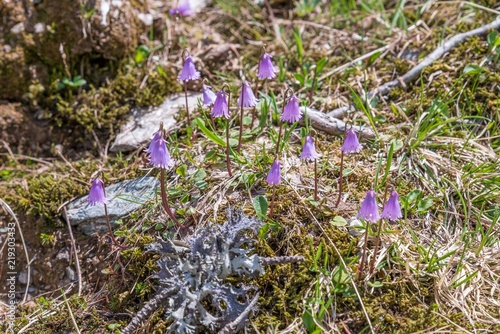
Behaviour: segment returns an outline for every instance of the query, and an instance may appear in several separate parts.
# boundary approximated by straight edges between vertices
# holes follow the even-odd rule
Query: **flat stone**
[[[155,196],[156,190],[160,184],[158,179],[154,177],[141,177],[131,180],[123,181],[109,186],[105,188],[106,196],[108,200],[107,208],[111,226],[117,220],[140,208]],[[88,196],[84,196],[73,201],[68,204],[65,218],[68,219],[71,225],[76,226],[86,235],[91,235],[96,232],[103,233],[107,233],[106,219],[103,205],[98,204],[94,206],[90,206],[87,202]]]
[[[132,109],[131,114],[128,120],[120,129],[110,150],[114,152],[121,151],[129,151],[137,149],[142,145],[148,144],[152,137],[154,132],[158,131],[160,121],[164,122],[164,128],[167,132],[175,127],[177,122],[174,118],[180,110],[185,110],[185,94],[178,94],[180,95],[171,96],[160,105],[156,107],[140,108]],[[191,114],[198,108],[198,99],[202,99],[202,93],[188,92],[188,106]]]
[[[70,266],[69,266],[65,268],[66,276],[70,281],[75,281],[77,280],[77,276],[75,270]]]

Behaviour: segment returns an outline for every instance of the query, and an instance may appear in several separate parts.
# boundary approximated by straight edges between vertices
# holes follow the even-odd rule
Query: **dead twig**
[[[78,297],[82,296],[81,295],[82,289],[82,280],[81,269],[79,261],[77,249],[75,240],[72,231],[71,225],[67,214],[66,207],[63,207],[64,215],[67,224],[73,250],[74,250],[75,258],[75,262],[78,278]]]
[[[330,134],[339,135],[344,134],[345,130],[346,123],[339,119],[330,116],[314,109],[309,108],[305,107],[301,107],[301,110],[306,113],[309,120],[314,128],[318,129]],[[374,138],[375,136],[374,132],[371,129],[358,126],[354,126],[355,130],[364,138]],[[303,119],[299,122],[303,125]]]
[[[268,266],[282,264],[290,263],[301,262],[305,261],[305,258],[302,256],[283,256],[279,257],[271,257],[261,258],[260,261],[262,265]]]
[[[31,278],[31,261],[30,261],[28,253],[27,248],[22,231],[21,226],[17,217],[13,211],[7,203],[0,198],[0,204],[9,215],[11,215],[15,222],[19,233],[25,254],[27,265],[27,282],[23,298],[23,303],[26,302],[28,291],[28,289],[30,285],[29,283]],[[10,271],[14,271],[9,269],[8,269]]]
[[[414,67],[402,76],[384,84],[366,94],[360,95],[365,99],[370,99],[377,95],[387,95],[392,89],[403,86],[406,86],[419,77],[423,69],[431,65],[452,49],[472,36],[478,36],[487,34],[489,30],[500,29],[500,17],[488,24],[473,30],[455,35],[443,44],[437,48],[430,54],[421,61],[418,65]],[[355,110],[355,108],[352,104],[350,107],[341,107],[331,111],[327,114],[318,113],[319,120],[322,124],[326,122],[321,119],[330,116],[341,116],[350,110]],[[336,71],[337,69],[331,70]]]
[[[491,30],[500,28],[500,17],[491,23],[464,33],[461,33],[454,36],[437,48],[417,65],[401,77],[396,78],[396,79],[384,84],[376,89],[369,92],[367,97],[370,99],[376,95],[386,95],[393,89],[408,84],[418,78],[425,67],[429,66],[459,44],[463,42],[472,36],[485,35]]]

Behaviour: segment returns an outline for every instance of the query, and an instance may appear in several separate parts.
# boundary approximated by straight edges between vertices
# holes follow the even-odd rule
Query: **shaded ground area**
[[[344,193],[340,207],[334,206],[338,195],[341,136],[330,135],[307,124],[292,129],[281,153],[283,181],[277,188],[273,219],[263,218],[264,226],[257,237],[256,250],[262,257],[304,255],[305,263],[278,265],[252,281],[261,288],[257,311],[250,317],[249,328],[257,332],[297,332],[384,333],[500,331],[499,248],[498,232],[500,181],[498,172],[500,85],[498,32],[470,38],[424,70],[417,81],[366,102],[362,94],[401,76],[451,36],[485,25],[500,15],[496,1],[477,2],[304,1],[255,4],[251,1],[213,2],[192,17],[174,17],[167,12],[175,4],[150,1],[112,2],[106,13],[105,1],[61,1],[57,3],[19,0],[0,3],[0,196],[19,217],[26,245],[17,240],[17,299],[22,300],[28,288],[28,301],[17,306],[14,330],[30,333],[62,332],[108,333],[121,329],[155,293],[154,272],[158,255],[143,252],[157,235],[185,241],[197,227],[224,222],[226,208],[240,208],[251,217],[257,215],[253,200],[261,194],[270,201],[272,191],[265,181],[273,156],[285,88],[293,88],[302,104],[326,113],[341,107],[355,106],[338,118],[375,130],[375,138],[362,141],[362,152],[344,157]],[[202,76],[217,90],[226,82],[235,97],[244,78],[262,94],[257,116],[269,110],[272,117],[262,117],[251,127],[251,116],[245,119],[243,155],[233,161],[234,175],[230,179],[225,171],[225,151],[196,126],[188,129],[183,109],[177,117],[180,126],[169,133],[168,146],[177,164],[167,175],[170,200],[182,220],[193,224],[188,230],[178,230],[163,212],[158,199],[120,221],[115,234],[133,246],[123,251],[112,246],[107,237],[74,231],[78,254],[74,254],[66,223],[61,219],[64,203],[88,193],[89,182],[99,169],[107,185],[158,171],[151,170],[142,147],[133,152],[109,153],[109,147],[131,109],[159,105],[170,95],[183,91],[178,79],[184,48],[190,51]],[[405,219],[383,225],[375,272],[361,281],[355,280],[363,245],[363,234],[351,225],[366,191],[374,188],[381,202],[392,187],[400,194]],[[314,135],[319,153],[319,201],[313,199],[314,176],[312,165],[298,159],[305,135]],[[257,64],[264,45],[279,69],[276,79],[256,83]],[[169,325],[160,308],[141,329],[141,333],[164,332]],[[5,226],[13,219],[6,211],[0,211],[1,244],[6,242]],[[7,266],[0,265],[2,302],[6,303]],[[372,260],[377,232],[375,226],[368,237],[368,261]],[[82,293],[78,296],[75,256],[81,261]],[[32,283],[27,280],[25,247],[31,257]],[[200,108],[191,116],[209,121],[206,110]],[[238,122],[234,120],[231,137],[237,139]],[[199,92],[202,79],[187,88]],[[213,132],[222,136],[222,121]],[[235,116],[239,109],[233,100],[231,111]],[[7,257],[7,247],[2,245],[2,260]]]

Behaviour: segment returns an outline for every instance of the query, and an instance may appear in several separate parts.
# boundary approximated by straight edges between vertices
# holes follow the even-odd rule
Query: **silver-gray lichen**
[[[258,276],[264,272],[263,266],[273,262],[268,258],[262,258],[253,253],[253,241],[251,235],[255,235],[261,223],[255,219],[247,217],[239,211],[228,211],[228,221],[221,225],[213,225],[197,230],[187,243],[176,242],[159,238],[157,242],[150,245],[148,251],[158,253],[162,256],[158,261],[159,270],[155,275],[159,284],[159,293],[140,310],[122,333],[130,333],[139,327],[141,322],[146,320],[159,306],[163,306],[167,320],[172,322],[168,330],[169,333],[196,333],[217,332],[221,333],[236,332],[244,327],[257,302],[258,294],[255,286],[245,284],[243,278]],[[302,256],[282,258],[282,263],[302,261]]]

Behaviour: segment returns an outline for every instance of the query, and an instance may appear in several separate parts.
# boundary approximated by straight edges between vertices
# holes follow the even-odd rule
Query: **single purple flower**
[[[242,84],[241,89],[240,95],[238,99],[238,105],[241,106],[241,104],[244,108],[253,107],[257,104],[258,101],[253,92],[250,86],[247,81],[244,80]]]
[[[166,142],[163,137],[163,130],[158,130],[160,131],[155,132],[154,136],[146,152],[150,154],[150,164],[156,167],[167,169],[174,165],[174,161],[171,157],[169,152],[166,146]]]
[[[102,180],[98,178],[95,178],[92,183],[90,190],[87,201],[89,205],[94,206],[99,203],[105,204],[109,203],[108,202],[105,196],[104,189],[104,185]]]
[[[272,165],[269,173],[266,180],[268,184],[275,185],[279,185],[280,183],[281,178],[280,167],[280,162],[277,160],[275,160]]]
[[[400,206],[399,200],[399,195],[396,191],[392,191],[389,199],[385,205],[385,206],[381,215],[381,218],[387,219],[393,221],[403,217]]]
[[[289,123],[293,123],[298,121],[301,119],[302,113],[300,110],[299,105],[299,101],[296,95],[294,93],[289,99],[288,103],[285,106],[283,112],[281,116],[281,121],[288,121]]]
[[[307,137],[306,135],[305,143],[301,155],[300,153],[300,158],[312,161],[320,157],[320,154],[317,153],[315,148],[315,144],[312,137],[308,135]]]
[[[358,140],[355,130],[352,127],[347,133],[343,144],[341,148],[341,149],[345,154],[354,153],[358,153],[361,149],[362,147]]]
[[[203,84],[202,93],[203,91],[203,101],[202,105],[205,106],[209,106],[215,103],[216,97],[215,93],[212,91],[210,86]]]
[[[271,61],[271,56],[267,53],[265,53],[261,56],[258,69],[258,75],[257,75],[260,80],[267,79],[272,79],[276,77],[276,73],[278,72],[278,68],[274,66],[273,65]]]
[[[222,90],[217,93],[212,111],[211,110],[211,115],[216,118],[224,116],[227,120],[230,117],[229,110],[226,97],[226,93]]]
[[[200,78],[200,72],[196,70],[195,65],[194,65],[192,56],[187,56],[184,61],[184,64],[181,72],[178,77],[178,81],[184,81],[186,82],[192,80],[196,80]]]
[[[380,218],[378,211],[378,207],[377,205],[375,192],[373,190],[369,190],[371,191],[368,191],[365,198],[362,203],[357,216],[358,219],[363,219],[367,221],[375,222],[379,220]]]
[[[173,8],[169,11],[170,15],[190,16],[193,16],[195,13],[192,9],[190,5],[189,1],[183,1],[185,2],[181,2],[177,7]]]

